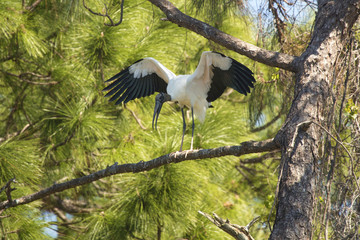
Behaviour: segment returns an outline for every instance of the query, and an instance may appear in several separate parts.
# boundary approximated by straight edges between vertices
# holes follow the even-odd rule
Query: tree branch
[[[153,4],[162,10],[166,15],[168,20],[178,25],[178,26],[186,28],[204,37],[225,47],[238,53],[246,56],[254,60],[265,64],[269,66],[276,67],[289,71],[296,72],[298,68],[297,65],[297,61],[298,57],[293,56],[283,53],[271,51],[257,47],[257,46],[250,44],[230,35],[223,32],[213,27],[208,24],[193,18],[183,13],[167,0],[148,0]]]
[[[226,146],[217,148],[196,150],[191,151],[173,152],[145,162],[141,161],[137,163],[131,163],[119,165],[116,163],[104,169],[85,176],[62,183],[54,184],[48,188],[41,190],[38,192],[10,201],[6,201],[0,202],[0,210],[7,208],[25,204],[41,199],[54,193],[64,191],[64,190],[87,184],[100,179],[117,174],[130,173],[135,173],[147,171],[167,164],[180,162],[190,160],[196,160],[208,158],[215,158],[230,155],[239,156],[245,154],[264,152],[271,151],[279,149],[279,145],[274,142],[272,138],[268,140],[260,141],[248,141],[236,146]]]
[[[235,239],[240,240],[254,240],[254,238],[250,235],[249,230],[254,223],[258,221],[260,217],[257,217],[252,220],[247,226],[240,226],[236,224],[231,224],[229,220],[224,220],[221,218],[215,213],[214,212],[212,217],[208,214],[200,211],[198,211],[198,213],[204,216],[218,227],[230,235]]]

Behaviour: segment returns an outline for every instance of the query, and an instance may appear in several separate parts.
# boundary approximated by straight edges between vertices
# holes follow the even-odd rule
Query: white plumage
[[[122,102],[126,103],[131,100],[142,97],[149,96],[155,92],[159,92],[156,98],[156,102],[153,119],[153,127],[155,119],[155,129],[157,121],[163,103],[167,101],[177,102],[181,107],[183,118],[183,133],[180,150],[182,150],[183,140],[186,126],[184,116],[183,107],[185,106],[191,109],[198,119],[203,122],[205,118],[207,108],[211,105],[210,103],[220,97],[226,87],[230,87],[245,95],[249,93],[255,81],[253,74],[248,68],[235,60],[222,54],[208,51],[203,52],[198,65],[193,74],[189,75],[176,75],[155,59],[150,57],[141,59],[108,80],[105,82],[113,82],[103,90],[110,91],[104,96],[112,96],[109,101],[117,100],[116,105]],[[193,147],[194,119],[193,121],[191,151]]]

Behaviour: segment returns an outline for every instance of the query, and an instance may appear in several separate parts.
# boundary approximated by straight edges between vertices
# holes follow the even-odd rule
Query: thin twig
[[[269,125],[270,126],[282,117],[284,113],[284,105],[286,104],[283,104],[282,108],[278,113],[277,115],[272,118],[272,120],[271,120],[265,124],[261,126],[252,128],[251,127],[250,132],[254,133],[257,132],[261,131],[265,129],[268,129]]]
[[[250,158],[246,159],[240,160],[240,163],[245,164],[254,164],[261,163],[265,160],[272,158],[274,158],[279,152],[280,151],[276,150],[275,151],[264,154],[259,157]]]
[[[120,20],[116,23],[114,23],[114,22],[111,17],[110,17],[108,13],[108,9],[106,4],[104,4],[105,8],[105,14],[95,12],[87,6],[86,7],[85,0],[83,0],[83,4],[84,8],[88,10],[91,13],[98,16],[107,17],[110,22],[110,24],[106,23],[104,23],[104,25],[109,26],[117,26],[121,24],[123,20],[123,11],[124,1],[126,0],[122,0],[121,3]]]
[[[314,121],[310,121],[313,123],[318,126],[326,132],[332,138],[339,144],[341,145],[348,155],[350,159],[351,172],[355,180],[356,185],[358,189],[358,191],[360,191],[360,187],[358,181],[358,180],[354,171],[354,165],[353,167],[354,161],[353,157],[350,152],[340,140],[339,140],[334,136],[324,127],[318,123]]]
[[[59,83],[60,82],[55,81],[47,82],[37,82],[28,80],[23,78],[19,78],[19,80],[25,82],[35,85],[55,85]]]
[[[11,183],[14,182],[15,182],[15,178],[16,177],[12,178],[0,189],[0,193],[6,189],[9,188]]]
[[[146,130],[147,128],[143,126],[141,121],[137,116],[134,111],[128,108],[127,107],[125,103],[124,105],[123,105],[126,110],[130,111],[130,112],[136,121],[143,130]]]
[[[354,171],[354,167],[353,165],[354,160],[350,152],[343,143],[334,136],[324,127],[320,124],[314,121],[310,120],[308,121],[306,121],[299,123],[296,127],[294,135],[290,145],[288,149],[288,152],[293,150],[295,144],[295,140],[298,134],[298,132],[299,128],[303,127],[308,128],[311,123],[315,124],[316,125],[322,129],[324,131],[339,144],[341,145],[348,155],[350,159],[351,171],[352,174],[355,179],[355,182],[359,191],[360,191],[360,187],[358,181],[358,180]]]
[[[71,139],[75,136],[75,132],[77,131],[73,130],[73,132],[69,135],[66,137],[64,141],[57,144],[53,146],[52,146],[51,150],[56,151],[57,148],[66,144],[70,141],[71,141]]]
[[[260,220],[260,216],[258,216],[253,219],[252,220],[250,223],[245,226],[245,228],[249,231],[252,226],[258,221]]]

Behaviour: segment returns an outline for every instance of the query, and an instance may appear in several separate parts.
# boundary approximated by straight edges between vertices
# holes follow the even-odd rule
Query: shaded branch
[[[254,223],[258,221],[261,217],[256,217],[246,226],[240,226],[236,224],[231,224],[229,220],[225,220],[221,218],[215,213],[214,212],[212,216],[206,213],[199,211],[197,212],[205,217],[218,227],[230,235],[235,239],[240,240],[254,240],[254,238],[250,235],[249,230]]]
[[[6,201],[0,202],[0,210],[7,208],[25,204],[41,199],[52,194],[83,185],[88,184],[99,179],[118,174],[129,173],[135,173],[147,171],[167,164],[180,162],[190,160],[196,160],[208,158],[216,158],[228,155],[240,156],[246,154],[271,151],[279,149],[279,145],[274,142],[272,138],[268,140],[260,141],[248,141],[236,146],[226,146],[217,148],[196,150],[191,151],[173,152],[145,162],[141,161],[137,163],[131,163],[119,165],[116,163],[104,169],[85,176],[62,183],[54,184],[48,188],[44,189],[32,194],[10,201]]]
[[[52,209],[53,213],[64,222],[67,223],[71,222],[70,221],[67,217],[65,213],[63,211],[56,207],[55,207],[53,208]]]
[[[81,213],[90,213],[97,209],[95,208],[91,208],[87,207],[88,205],[88,203],[84,201],[78,200],[67,199],[63,199],[60,197],[56,195],[54,197],[55,202],[52,203],[52,205],[55,205],[57,209],[59,209],[68,213],[76,213],[74,214]]]
[[[191,17],[183,13],[167,0],[148,0],[153,4],[162,10],[166,15],[168,20],[178,25],[178,26],[186,28],[210,40],[238,53],[246,56],[254,60],[265,64],[269,66],[276,67],[294,72],[296,72],[298,68],[297,63],[297,57],[283,53],[271,51],[257,47],[257,46],[250,44],[228,34],[227,34],[208,24]]]

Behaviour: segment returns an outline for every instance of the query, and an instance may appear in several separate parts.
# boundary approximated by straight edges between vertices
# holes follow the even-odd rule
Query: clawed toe
[[[177,158],[177,154],[181,152],[182,151],[176,151],[174,155],[175,160]]]

